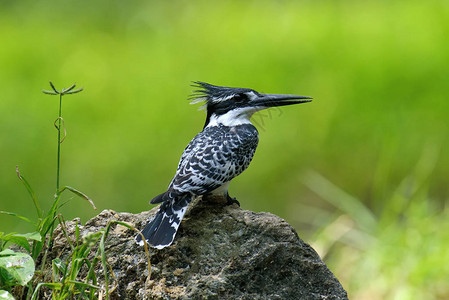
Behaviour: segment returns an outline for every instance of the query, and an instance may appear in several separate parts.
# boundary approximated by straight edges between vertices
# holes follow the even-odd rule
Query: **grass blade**
[[[16,166],[16,173],[19,179],[25,186],[33,201],[37,213],[39,218],[43,217],[42,216],[42,212],[39,206],[37,198],[33,190],[30,185],[22,175],[20,174],[18,166]]]
[[[322,198],[333,205],[349,215],[356,221],[360,228],[367,232],[372,232],[376,228],[377,220],[370,210],[361,203],[362,202],[350,195],[335,185],[317,172],[310,172],[304,177],[303,181],[306,185],[308,187]]]
[[[60,283],[39,283],[36,287],[32,295],[31,300],[39,299],[37,298],[39,295],[39,291],[40,287],[44,286],[49,288],[52,289],[60,290],[62,286],[62,284]]]
[[[87,195],[76,189],[72,187],[68,186],[65,186],[59,190],[58,195],[59,196],[63,191],[67,189],[68,190],[80,197],[86,200],[92,205],[93,209],[97,209],[94,203]]]
[[[23,216],[19,215],[18,214],[6,211],[0,211],[0,214],[10,215],[11,216],[19,218],[23,220],[32,224],[34,224],[34,222],[33,222],[29,219]]]

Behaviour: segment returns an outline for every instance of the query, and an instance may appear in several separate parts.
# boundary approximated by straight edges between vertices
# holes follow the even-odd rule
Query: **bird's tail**
[[[192,195],[185,195],[171,199],[168,199],[162,203],[158,211],[141,232],[149,244],[154,248],[161,249],[172,244],[177,231],[182,220],[188,205],[191,200]],[[137,243],[143,245],[142,237],[139,233],[136,237]]]

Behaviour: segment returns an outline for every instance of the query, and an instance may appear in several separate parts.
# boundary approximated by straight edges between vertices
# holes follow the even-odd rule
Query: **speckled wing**
[[[209,193],[234,178],[246,169],[250,163],[258,143],[258,133],[255,127],[249,124],[228,127],[222,125],[207,127],[192,140],[185,150],[178,165],[177,171],[167,191],[153,198],[152,203],[162,203],[156,215],[149,220],[142,233],[149,244],[156,248],[161,249],[172,243],[188,206],[193,196]],[[143,243],[141,235],[137,235],[136,240],[139,244]]]
[[[250,124],[245,124],[231,127],[223,126],[223,125],[207,127],[194,138],[189,144],[184,151],[179,162],[176,174],[169,186],[168,192],[172,191],[181,194],[189,193],[195,195],[201,195],[212,191],[235,177],[244,171],[249,165],[252,159],[258,144],[258,133],[256,128]]]

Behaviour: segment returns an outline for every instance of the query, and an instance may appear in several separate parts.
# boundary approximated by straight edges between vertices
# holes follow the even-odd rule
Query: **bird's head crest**
[[[191,104],[197,104],[195,103],[206,102],[201,108],[205,108],[209,105],[225,101],[230,99],[237,95],[242,93],[254,91],[252,89],[242,88],[238,88],[218,86],[199,81],[195,81],[192,86],[199,89],[194,90],[192,94],[189,98]]]

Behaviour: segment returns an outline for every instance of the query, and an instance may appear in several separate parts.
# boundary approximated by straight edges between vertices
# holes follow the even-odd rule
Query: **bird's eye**
[[[241,102],[247,100],[248,98],[246,94],[239,94],[234,97],[234,101],[239,102]]]

